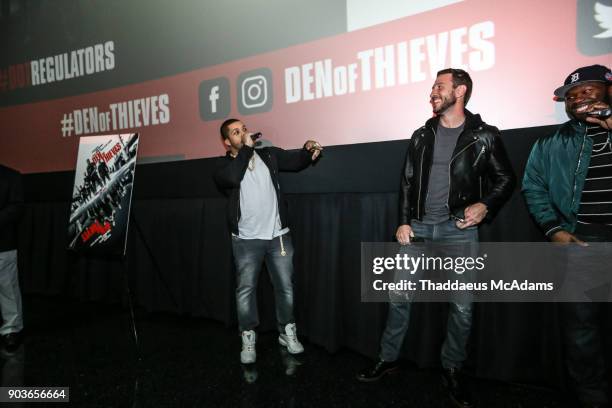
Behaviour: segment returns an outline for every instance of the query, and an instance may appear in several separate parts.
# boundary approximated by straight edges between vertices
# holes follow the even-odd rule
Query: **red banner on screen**
[[[467,0],[443,8],[325,39],[149,82],[73,97],[0,109],[0,124],[6,142],[0,154],[0,161],[25,172],[59,171],[73,168],[80,135],[140,132],[140,157],[159,160],[193,159],[224,154],[218,129],[224,118],[239,117],[253,131],[261,131],[265,138],[284,148],[299,148],[306,139],[316,139],[324,145],[333,145],[407,138],[431,116],[428,95],[437,70],[447,67],[464,68],[472,75],[475,87],[467,109],[480,113],[485,121],[502,129],[528,127],[559,123],[565,120],[563,105],[553,101],[552,92],[575,67],[597,63],[610,65],[612,54],[605,47],[598,52],[599,39],[579,38],[576,26],[584,23],[575,2],[554,1],[501,3],[482,0]]]

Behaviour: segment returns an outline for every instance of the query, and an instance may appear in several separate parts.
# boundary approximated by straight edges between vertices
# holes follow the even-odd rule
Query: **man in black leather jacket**
[[[493,216],[511,195],[515,184],[515,177],[506,154],[498,129],[483,122],[480,117],[469,112],[465,108],[471,94],[472,82],[468,73],[460,69],[445,69],[438,73],[430,95],[430,100],[435,116],[413,134],[409,142],[405,165],[401,180],[399,222],[396,237],[400,244],[407,245],[416,237],[425,241],[460,243],[478,241],[478,224]],[[443,383],[447,386],[451,398],[458,407],[472,407],[471,397],[459,380],[458,371],[467,356],[466,347],[472,324],[472,301],[451,302],[447,330],[447,335],[441,353],[443,372]],[[357,377],[360,381],[374,381],[398,368],[397,360],[409,323],[411,302],[391,302],[387,324],[381,340],[380,360],[374,365],[362,371]]]

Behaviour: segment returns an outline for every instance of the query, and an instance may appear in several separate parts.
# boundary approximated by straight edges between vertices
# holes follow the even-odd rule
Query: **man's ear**
[[[232,146],[231,145],[229,138],[224,138],[223,141],[224,145],[228,147],[228,148]]]
[[[462,84],[463,85],[459,85],[454,89],[455,95],[455,97],[459,98],[460,97],[465,97],[465,95],[467,91],[467,86]]]

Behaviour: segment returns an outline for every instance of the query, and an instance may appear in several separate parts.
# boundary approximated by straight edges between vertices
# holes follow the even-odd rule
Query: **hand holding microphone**
[[[250,147],[254,147],[255,143],[255,141],[261,137],[263,133],[259,132],[255,133],[245,132],[242,136],[242,140],[243,144]]]
[[[586,112],[586,121],[600,126],[605,129],[609,130],[612,129],[612,111],[611,107],[604,102],[600,101],[593,104],[588,112]]]
[[[272,147],[274,145],[268,140],[266,140],[262,138],[263,134],[260,132],[256,132],[258,133],[248,133],[248,134],[250,138],[253,142],[253,147],[256,149],[260,149],[268,147]]]

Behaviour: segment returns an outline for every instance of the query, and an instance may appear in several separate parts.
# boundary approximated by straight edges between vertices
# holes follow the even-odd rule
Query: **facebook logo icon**
[[[212,114],[216,114],[218,110],[217,107],[217,101],[219,98],[219,92],[220,86],[216,85],[211,88],[209,95],[209,97],[211,104],[211,112]]]
[[[222,119],[228,116],[231,107],[230,98],[230,85],[228,79],[224,77],[220,77],[214,79],[201,81],[199,88],[199,98],[200,116],[202,120],[206,121]]]

